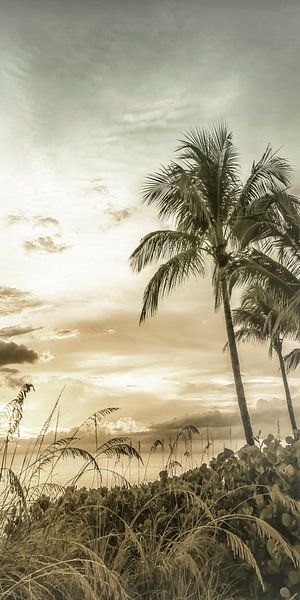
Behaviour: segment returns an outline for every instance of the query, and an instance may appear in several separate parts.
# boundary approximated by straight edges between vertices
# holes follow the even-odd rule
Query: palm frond
[[[284,298],[285,304],[282,309],[275,322],[273,330],[274,335],[281,328],[283,323],[289,322],[293,323],[294,328],[296,333],[295,338],[299,338],[300,332],[300,289],[292,295]]]
[[[236,257],[234,261],[231,261],[227,269],[230,292],[235,285],[246,286],[254,283],[265,284],[272,288],[273,293],[283,300],[291,299],[296,292],[300,289],[300,280],[292,272],[277,261],[269,256],[258,250],[253,249],[246,254],[242,254]]]
[[[276,220],[277,222],[279,218],[276,203],[276,194],[265,194],[265,195],[257,197],[253,202],[245,207],[241,205],[239,211],[233,224],[232,232],[234,237],[239,241],[239,244],[242,249],[246,248],[251,243],[263,240],[272,236],[274,232]]]
[[[267,337],[263,331],[262,330],[250,327],[246,327],[238,329],[235,332],[236,341],[239,342],[247,342],[262,343],[266,341]]]
[[[245,290],[242,296],[242,302],[240,308],[233,311],[233,323],[241,328],[236,331],[237,341],[250,341],[263,342],[269,340],[269,354],[272,355],[273,348],[278,352],[281,340],[288,335],[292,339],[297,338],[299,331],[296,320],[291,316],[280,319],[280,325],[278,320],[284,308],[284,303],[275,298],[273,290],[258,284],[255,284]]]
[[[279,187],[285,188],[290,185],[292,170],[287,160],[278,156],[277,152],[273,152],[271,145],[268,145],[264,153],[261,158],[257,163],[253,162],[251,173],[242,190],[240,197],[240,203],[246,206],[252,203],[254,200]]]
[[[173,162],[168,166],[163,168],[158,172],[147,177],[142,190],[142,202],[150,205],[155,204],[158,211],[158,217],[161,219],[174,218],[180,210],[184,201],[182,193],[182,179],[185,179],[185,171],[183,167]]]
[[[234,179],[239,173],[240,167],[237,160],[238,153],[232,142],[233,136],[226,123],[221,121],[212,125],[210,129],[203,129],[195,128],[188,132],[180,144],[179,151],[184,151],[182,157],[186,160],[193,161],[198,164],[201,168],[209,170],[212,167],[216,167],[220,180],[224,174],[229,172]]]
[[[239,178],[240,176],[240,166],[238,160],[238,153],[232,141],[232,134],[225,123],[220,122],[207,130],[201,130],[197,128],[187,133],[179,149],[182,151],[181,158],[196,166],[197,180],[201,181],[206,199],[206,204],[209,208],[209,212],[214,222],[226,221],[231,210],[233,199],[237,196],[237,192],[240,186]]]
[[[294,197],[282,192],[280,192],[257,199],[243,211],[241,211],[233,225],[233,234],[238,241],[240,248],[245,248],[254,243],[259,244],[259,246],[267,255],[271,255],[296,276],[300,276],[300,268],[299,227],[300,223],[299,210],[299,201]]]
[[[197,249],[200,246],[201,242],[197,235],[192,234],[175,230],[162,230],[158,231],[152,232],[142,239],[140,244],[131,255],[130,260],[131,269],[135,272],[139,272],[154,261],[158,261],[172,258],[174,256],[191,248]]]
[[[176,228],[182,231],[194,233],[204,233],[211,225],[211,218],[212,218],[206,196],[206,189],[197,169],[192,165],[184,167],[172,162],[167,168],[163,168],[160,172],[149,176],[144,185],[142,201],[147,203],[156,205],[158,213],[158,218],[164,220],[171,218]]]
[[[300,217],[293,217],[279,223],[269,223],[269,230],[272,237],[265,240],[262,245],[262,249],[268,254],[276,254],[280,263],[282,264],[293,273],[296,277],[300,278],[300,248],[299,244],[300,232]]]
[[[203,276],[205,273],[204,261],[201,253],[192,248],[177,255],[162,265],[161,265],[148,284],[144,292],[143,305],[140,318],[140,324],[149,316],[153,316],[157,309],[160,300],[166,296],[179,285],[183,284],[191,277]]]
[[[288,372],[292,371],[296,369],[300,363],[300,348],[296,348],[293,350],[285,356],[284,355],[284,359],[287,371]]]

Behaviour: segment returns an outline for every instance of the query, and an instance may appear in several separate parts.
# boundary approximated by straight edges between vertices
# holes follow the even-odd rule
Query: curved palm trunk
[[[233,373],[235,384],[238,403],[246,441],[248,445],[254,445],[254,438],[244,390],[241,374],[239,359],[237,349],[234,329],[233,325],[226,280],[224,279],[222,283],[222,292],[224,311],[228,342]]]
[[[282,354],[281,345],[276,347],[276,351],[279,359],[280,369],[283,381],[285,392],[289,416],[293,432],[295,439],[299,439],[299,433],[294,412],[292,400],[291,396],[288,382],[286,372],[284,360]]]

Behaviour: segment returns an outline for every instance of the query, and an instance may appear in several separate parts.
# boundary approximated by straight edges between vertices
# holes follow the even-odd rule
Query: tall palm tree
[[[276,223],[282,217],[282,205],[289,205],[293,211],[293,199],[285,191],[290,182],[290,168],[286,160],[281,158],[268,147],[260,160],[253,164],[250,175],[243,186],[241,179],[238,154],[232,140],[232,134],[224,123],[207,130],[194,130],[187,134],[178,149],[179,157],[178,162],[172,162],[158,173],[149,176],[144,186],[143,201],[157,206],[159,219],[169,220],[169,228],[151,232],[142,239],[130,258],[132,269],[138,272],[154,261],[163,261],[145,289],[140,322],[153,315],[158,307],[159,301],[176,287],[192,277],[204,277],[208,261],[213,265],[212,283],[215,297],[215,309],[223,304],[228,341],[238,403],[247,444],[254,445],[254,439],[242,379],[231,313],[228,277],[235,273],[239,261],[248,259],[245,253],[249,244],[260,239],[260,233],[256,229],[240,255],[241,240],[244,235],[244,222],[251,219],[251,210],[267,215],[268,221]],[[262,237],[272,235],[262,230]]]
[[[233,323],[240,327],[235,332],[236,340],[244,342],[251,341],[260,343],[265,342],[269,342],[269,357],[275,351],[278,357],[286,398],[289,417],[294,435],[297,439],[299,434],[287,377],[286,369],[282,351],[284,337],[297,337],[298,329],[296,322],[290,317],[281,320],[280,325],[275,328],[278,318],[282,311],[282,305],[274,300],[274,295],[271,289],[258,285],[254,285],[244,292],[240,308],[233,311]]]

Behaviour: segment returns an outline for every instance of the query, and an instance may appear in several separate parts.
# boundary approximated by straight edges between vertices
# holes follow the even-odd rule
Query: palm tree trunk
[[[279,359],[280,369],[283,381],[285,392],[289,416],[292,427],[294,437],[297,439],[299,438],[299,433],[294,412],[292,400],[291,396],[288,382],[286,372],[284,361],[282,354],[281,345],[275,348]]]
[[[233,373],[235,384],[238,403],[246,441],[248,445],[254,445],[254,440],[252,427],[248,410],[241,374],[239,359],[237,349],[234,329],[232,319],[226,280],[223,278],[222,287],[222,292],[224,311],[228,342]]]

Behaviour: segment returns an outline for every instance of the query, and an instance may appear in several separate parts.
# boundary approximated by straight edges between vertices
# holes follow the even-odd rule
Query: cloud
[[[179,313],[180,301],[176,307],[176,311],[170,310],[169,306],[162,306],[161,311],[150,321],[141,327],[139,325],[139,317],[140,305],[139,301],[132,301],[132,309],[111,310],[105,314],[90,316],[87,312],[86,317],[76,320],[76,327],[81,331],[81,345],[87,339],[89,348],[96,350],[99,345],[99,334],[105,351],[110,351],[124,356],[132,354],[132,350],[141,357],[145,356],[146,364],[150,357],[151,364],[153,358],[164,356],[166,362],[170,362],[168,356],[171,348],[174,352],[173,361],[182,362],[182,358],[185,353],[195,353],[195,362],[197,366],[201,365],[201,371],[212,363],[212,372],[216,375],[221,365],[229,364],[228,357],[221,352],[224,344],[225,333],[222,329],[222,315],[213,314],[213,306],[208,309],[213,315],[213,320],[208,325],[203,323],[201,319],[191,318],[186,300],[182,305],[186,310]],[[203,359],[212,356],[211,361]],[[215,357],[217,351],[217,363]],[[191,286],[192,293],[194,288]]]
[[[28,348],[23,344],[18,345],[14,342],[10,342],[0,341],[0,366],[8,364],[23,363],[32,363],[36,362],[38,358],[38,354],[33,350]]]
[[[8,338],[26,334],[41,329],[41,327],[33,327],[27,326],[29,327],[15,326],[11,326],[9,327],[5,327],[1,329],[0,330],[0,337],[3,337]]]
[[[7,221],[9,225],[20,224],[25,224],[29,223],[35,227],[41,227],[45,228],[52,227],[59,228],[60,224],[56,218],[48,216],[38,215],[31,217],[24,215],[24,213],[12,213],[7,216]]]
[[[111,220],[115,222],[115,223],[119,223],[129,218],[132,214],[130,210],[128,209],[123,209],[119,210],[112,208],[114,207],[108,207],[110,208],[106,209],[105,214],[111,218]]]
[[[68,249],[70,246],[65,244],[56,242],[54,238],[50,236],[41,236],[36,239],[31,241],[28,240],[24,242],[25,249],[29,252],[33,252],[37,251],[49,253],[60,253]],[[60,238],[60,236],[56,234],[55,238]]]
[[[50,332],[44,336],[44,339],[51,339],[56,340],[65,339],[73,337],[75,337],[79,334],[79,330],[77,329],[55,329],[51,332]]]
[[[91,190],[96,192],[100,194],[101,195],[105,195],[105,196],[109,194],[109,188],[103,183],[102,179],[98,178],[99,179],[94,179],[91,181],[90,188]]]
[[[48,228],[49,227],[53,227],[51,226],[58,228],[60,224],[59,225],[59,221],[55,218],[51,217],[38,216],[35,216],[33,222],[34,220],[34,225],[35,227],[39,226]]]
[[[136,421],[133,417],[122,417],[114,421],[106,421],[102,424],[101,428],[113,435],[118,434],[123,434],[145,432],[149,430],[149,429]]]
[[[105,230],[115,225],[117,225],[128,219],[132,216],[132,210],[127,208],[119,209],[114,207],[110,202],[104,211],[105,222],[101,225],[101,229]]]
[[[211,428],[221,428],[233,426],[240,424],[240,418],[237,411],[221,411],[218,409],[211,409],[213,410],[192,413],[178,418],[174,418],[157,424],[153,426],[153,429],[163,433],[165,435],[170,435],[175,432],[179,431],[191,423],[198,428],[210,427]]]
[[[45,351],[40,357],[40,362],[45,363],[50,361],[54,359],[55,357],[55,355],[50,352],[52,351],[49,350],[47,351]]]
[[[164,101],[159,101],[155,102],[150,105],[146,103],[142,105],[135,106],[132,110],[124,112],[119,122],[127,129],[133,130],[144,130],[152,128],[165,128],[177,122],[182,119],[187,117],[191,109],[189,105],[173,99],[165,98]]]
[[[17,224],[21,224],[28,223],[29,221],[29,219],[22,213],[17,213],[15,214],[9,214],[7,217],[7,221],[9,225]]]
[[[22,311],[27,308],[34,308],[42,305],[41,301],[34,298],[29,292],[14,288],[4,286],[0,286],[0,316],[3,316],[11,314]]]
[[[23,376],[20,375],[20,371],[18,369],[12,368],[1,368],[0,371],[0,377],[2,374],[3,384],[6,386],[13,389],[17,388],[21,388],[28,380]]]
[[[171,437],[190,423],[199,429],[208,427],[214,430],[214,439],[224,439],[228,438],[228,430],[232,427],[232,437],[236,439],[243,439],[243,432],[239,410],[237,409],[226,410],[212,409],[214,410],[192,412],[180,417],[152,424],[149,430],[153,439],[156,437]],[[263,436],[271,431],[276,433],[278,422],[282,429],[282,434],[285,435],[290,431],[290,425],[286,405],[284,399],[274,397],[270,400],[260,399],[257,402],[254,410],[249,409],[254,431],[256,434],[261,428]],[[300,408],[299,398],[294,400],[294,407],[296,411]]]

